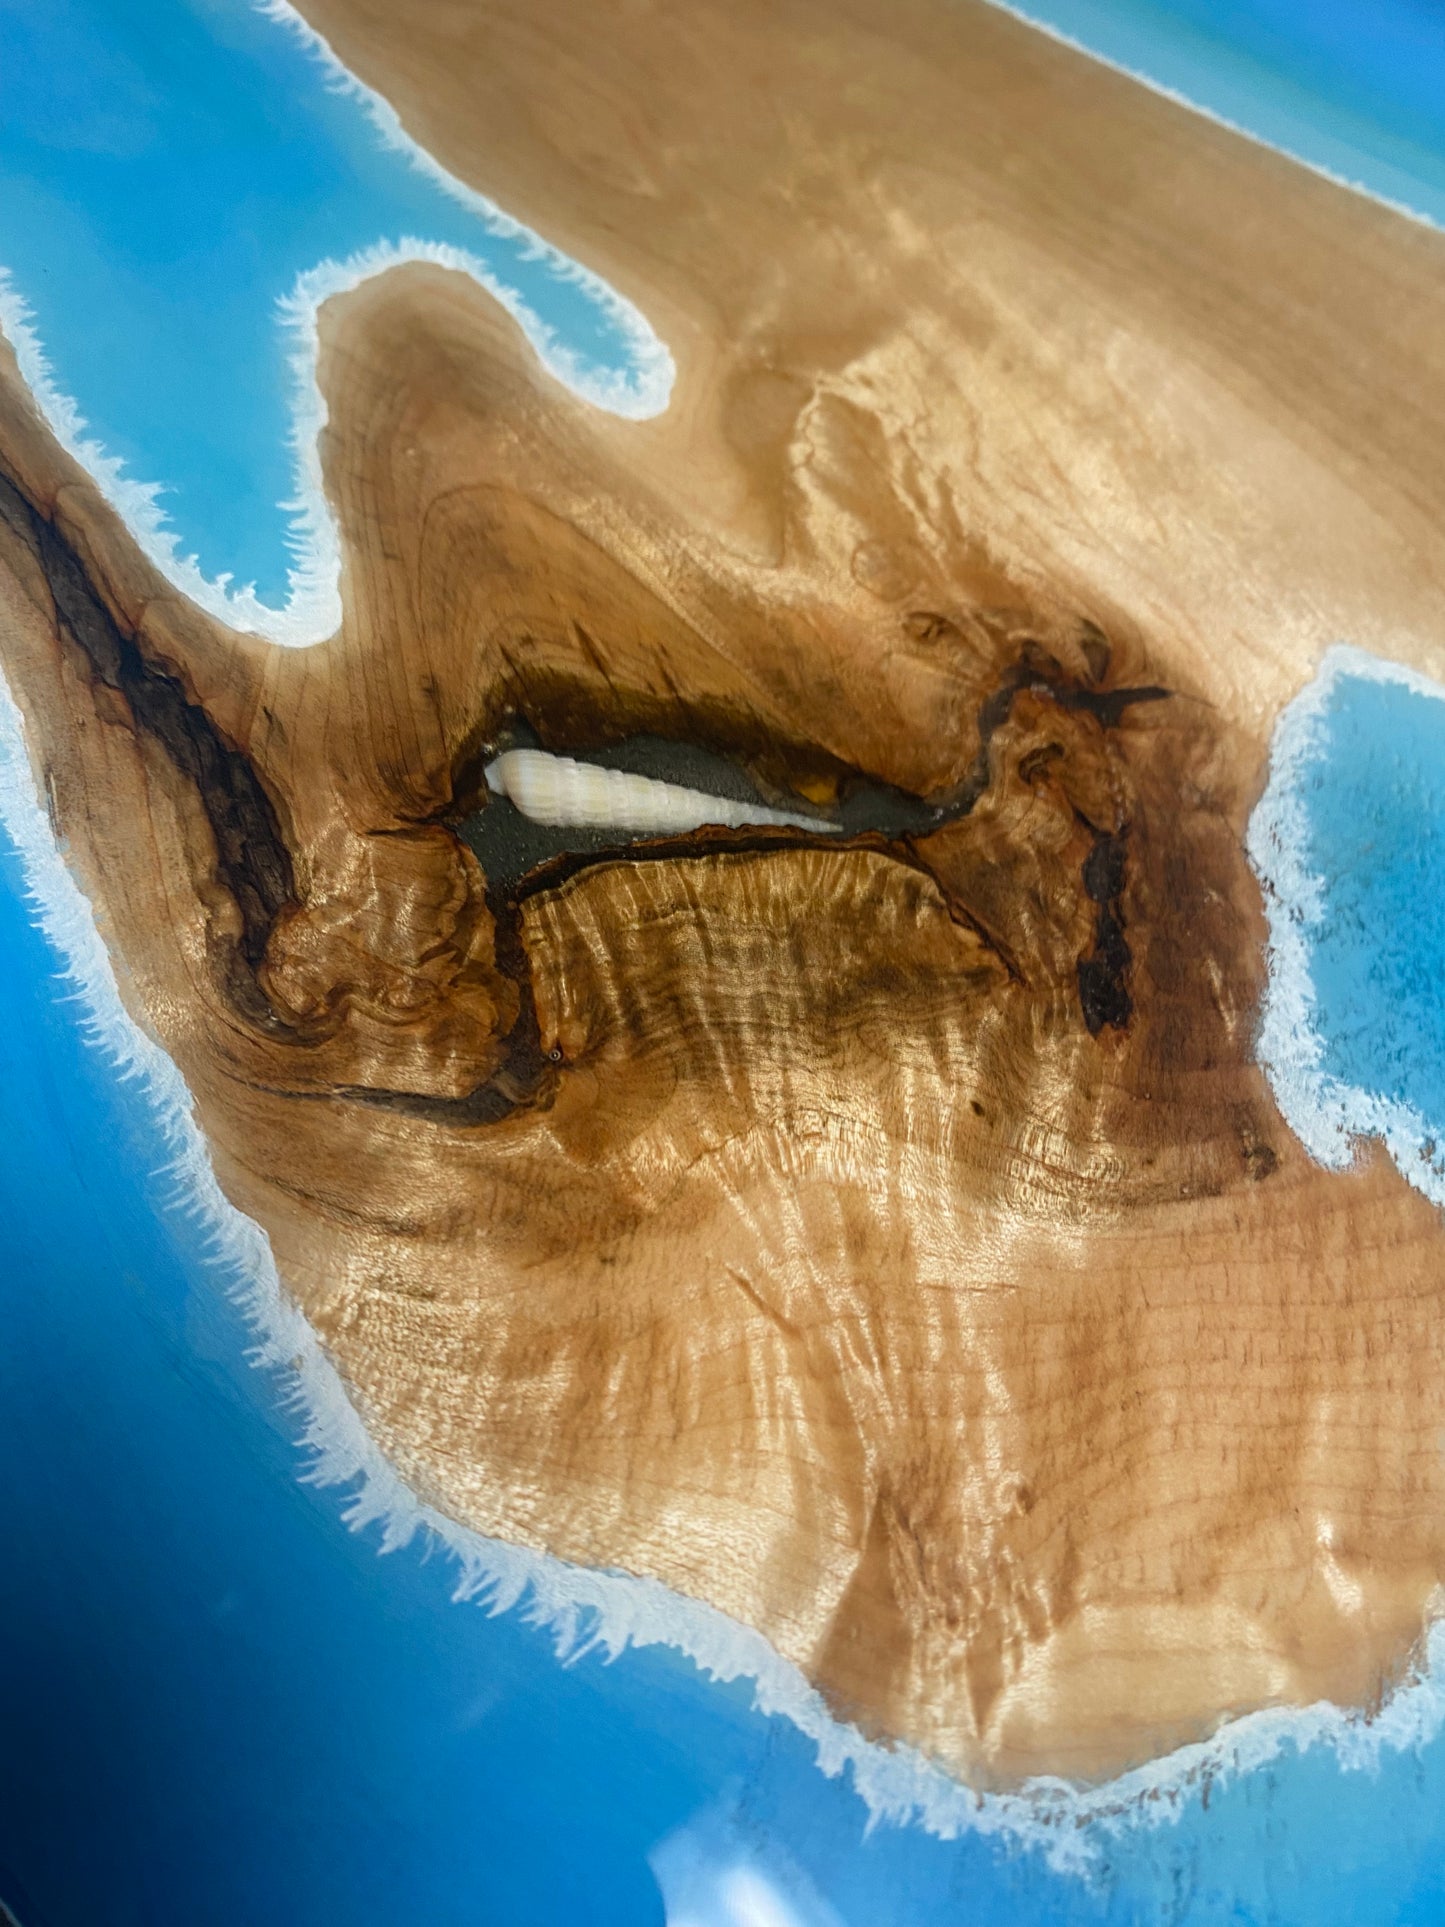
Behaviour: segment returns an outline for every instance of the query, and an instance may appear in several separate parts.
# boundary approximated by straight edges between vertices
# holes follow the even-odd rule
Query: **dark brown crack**
[[[1050,693],[1059,706],[1068,710],[1084,712],[1092,716],[1107,730],[1118,726],[1129,707],[1168,699],[1173,692],[1161,685],[1144,685],[1108,691],[1102,691],[1050,686]]]
[[[152,665],[98,596],[76,551],[51,520],[34,507],[7,476],[0,474],[0,516],[37,556],[50,588],[58,628],[82,652],[95,679],[124,696],[136,727],[151,736],[194,787],[215,839],[217,877],[237,906],[243,928],[238,950],[252,983],[243,999],[251,1016],[259,996],[253,981],[278,914],[295,902],[294,873],[275,810],[248,757],[225,738],[202,706],[190,700],[180,679]]]
[[[1025,691],[1043,695],[1065,709],[1093,716],[1105,730],[1117,728],[1131,707],[1166,700],[1174,693],[1162,685],[1131,686],[1107,691],[1077,687],[1057,659],[1035,642],[1025,642],[1019,659],[1005,674],[979,708],[976,723],[980,743],[963,783],[946,797],[934,799],[938,826],[970,813],[988,789],[991,779],[991,744],[993,736],[1009,721],[1016,698]]]
[[[1093,831],[1094,844],[1081,869],[1084,891],[1097,906],[1093,948],[1088,956],[1080,958],[1077,967],[1080,1001],[1086,1027],[1095,1038],[1107,1026],[1121,1031],[1127,1029],[1134,1008],[1126,977],[1133,957],[1126,939],[1122,907],[1128,831],[1127,824],[1113,834]]]
[[[519,993],[518,1015],[503,1043],[501,1061],[490,1076],[461,1098],[448,1098],[369,1087],[339,1087],[337,1095],[359,1102],[393,1110],[428,1121],[463,1128],[497,1124],[519,1108],[548,1109],[558,1086],[560,1056],[542,1051],[535,1001],[531,988],[530,969],[521,934],[521,899],[488,886],[487,901],[494,920],[494,954],[497,970],[517,986]]]

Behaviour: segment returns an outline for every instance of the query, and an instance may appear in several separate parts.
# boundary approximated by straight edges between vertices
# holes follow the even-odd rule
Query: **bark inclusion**
[[[137,729],[150,736],[196,793],[214,837],[218,878],[236,906],[243,934],[224,967],[230,991],[250,1021],[275,1022],[253,982],[278,914],[296,902],[295,872],[274,804],[250,759],[223,735],[202,705],[190,698],[181,677],[148,660],[134,631],[121,623],[91,581],[83,561],[52,520],[33,505],[9,477],[0,472],[0,519],[38,560],[52,598],[57,631],[82,652],[96,681],[124,698]]]

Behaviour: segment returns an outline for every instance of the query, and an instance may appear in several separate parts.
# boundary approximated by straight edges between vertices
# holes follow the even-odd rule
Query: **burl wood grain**
[[[655,319],[681,364],[675,408],[646,426],[598,416],[545,378],[501,314],[464,278],[408,267],[324,313],[325,469],[346,552],[343,632],[300,654],[224,633],[158,582],[6,376],[0,407],[0,634],[74,866],[102,910],[130,1003],[182,1064],[230,1196],[268,1229],[285,1276],[391,1457],[423,1496],[484,1532],[660,1578],[759,1627],[869,1733],[909,1739],[974,1783],[1116,1769],[1260,1704],[1373,1700],[1407,1663],[1445,1568],[1440,1220],[1380,1157],[1328,1177],[1290,1139],[1250,1053],[1263,972],[1261,906],[1240,845],[1276,706],[1337,634],[1440,668],[1443,355],[1429,320],[1445,246],[970,5],[608,8],[416,5],[317,0],[312,14],[447,161],[605,269]],[[955,805],[946,827],[912,839],[709,832],[489,883],[461,836],[490,746],[517,719],[572,754],[645,730],[733,755],[780,797],[878,779]]]

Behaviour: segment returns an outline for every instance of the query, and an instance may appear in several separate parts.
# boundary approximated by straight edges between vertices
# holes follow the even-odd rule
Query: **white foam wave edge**
[[[334,635],[342,620],[340,536],[323,487],[319,438],[329,416],[317,377],[320,308],[326,301],[400,265],[423,262],[469,275],[513,318],[550,374],[591,404],[626,419],[647,419],[667,408],[675,376],[673,357],[638,309],[603,280],[447,172],[406,134],[394,109],[342,66],[324,39],[284,0],[254,0],[257,12],[295,35],[321,67],[326,86],[357,100],[386,147],[401,154],[425,178],[474,216],[486,233],[515,247],[521,259],[542,263],[553,279],[579,287],[612,329],[626,360],[610,370],[583,361],[495,269],[473,252],[411,236],[377,244],[340,260],[327,259],[302,272],[277,303],[277,319],[286,339],[292,391],[288,443],[293,460],[294,494],[278,507],[287,515],[288,595],[279,610],[260,600],[253,586],[234,586],[231,576],[207,577],[195,556],[185,554],[162,505],[165,483],[139,481],[91,435],[78,403],[60,388],[27,303],[7,270],[0,266],[0,327],[14,349],[23,378],[60,444],[91,476],[105,499],[126,523],[146,556],[176,589],[218,620],[283,646],[309,647]]]
[[[1445,687],[1413,670],[1343,643],[1326,651],[1316,676],[1281,712],[1273,732],[1266,788],[1249,821],[1246,853],[1262,885],[1269,936],[1269,967],[1257,1051],[1284,1119],[1312,1156],[1325,1167],[1339,1171],[1351,1165],[1357,1138],[1381,1138],[1403,1176],[1440,1208],[1445,1208],[1445,1161],[1423,1157],[1422,1146],[1439,1134],[1412,1106],[1343,1082],[1323,1069],[1324,1047],[1316,1022],[1316,1001],[1309,961],[1310,935],[1326,919],[1325,882],[1308,869],[1309,824],[1300,786],[1308,768],[1327,752],[1327,716],[1336,685],[1344,677],[1392,683],[1437,701],[1445,701]]]
[[[1176,87],[1123,60],[1104,53],[1061,26],[1042,18],[1014,0],[986,0],[987,4],[1072,51],[1141,86],[1152,93],[1273,154],[1279,155],[1334,185],[1373,202],[1415,224],[1441,231],[1445,223],[1436,215],[1294,148],[1271,139],[1224,113],[1210,107]]]
[[[1385,1751],[1419,1747],[1445,1723],[1445,1625],[1432,1628],[1422,1668],[1370,1719],[1323,1702],[1305,1709],[1257,1713],[1232,1722],[1209,1741],[1184,1748],[1101,1786],[1080,1788],[1062,1779],[1038,1778],[1012,1795],[975,1794],[908,1747],[876,1744],[831,1716],[817,1690],[756,1631],[649,1578],[572,1566],[540,1553],[484,1537],[427,1506],[410,1491],[370,1435],[310,1326],[285,1292],[265,1232],[230,1204],[219,1187],[186,1083],[173,1060],[128,1014],[91,905],[69,872],[41,799],[19,709],[0,675],[0,820],[19,851],[31,910],[59,959],[87,1038],[140,1094],[168,1150],[166,1206],[203,1225],[215,1271],[242,1306],[257,1340],[251,1359],[278,1381],[285,1404],[296,1414],[307,1483],[351,1489],[340,1510],[353,1531],[375,1524],[383,1551],[395,1552],[420,1537],[445,1549],[456,1563],[455,1599],[477,1601],[492,1614],[514,1609],[547,1633],[564,1663],[596,1650],[611,1660],[630,1647],[668,1646],[716,1682],[750,1681],[758,1713],[786,1718],[810,1741],[825,1776],[848,1774],[874,1823],[917,1824],[944,1839],[972,1831],[1039,1848],[1058,1871],[1089,1874],[1105,1837],[1179,1818],[1201,1793],[1255,1771],[1286,1753],[1328,1744],[1346,1770],[1375,1769]]]

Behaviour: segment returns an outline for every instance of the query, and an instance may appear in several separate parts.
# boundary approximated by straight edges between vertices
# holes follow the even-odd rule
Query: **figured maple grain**
[[[224,632],[160,584],[6,375],[0,395],[0,603],[4,657],[73,865],[102,910],[129,1002],[182,1064],[230,1196],[268,1229],[284,1274],[392,1460],[425,1498],[487,1533],[660,1578],[759,1627],[868,1732],[911,1740],[973,1782],[1112,1770],[1260,1704],[1375,1698],[1408,1661],[1445,1569],[1445,1462],[1439,1449],[1445,1247],[1436,1213],[1378,1156],[1330,1177],[1289,1138],[1253,1058],[1264,922],[1240,843],[1276,708],[1338,634],[1440,670],[1445,354],[1432,321],[1445,245],[967,2],[649,8],[312,0],[311,16],[443,159],[604,271],[648,312],[679,358],[675,406],[647,425],[600,416],[543,376],[505,318],[462,276],[408,267],[329,304],[323,317],[324,467],[346,554],[341,634],[296,654]],[[911,839],[705,832],[491,886],[463,837],[487,751],[516,720],[571,754],[644,730],[735,756],[771,793],[825,796],[861,777],[950,801],[950,821]]]

